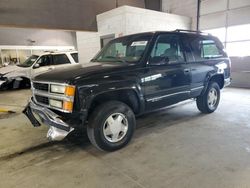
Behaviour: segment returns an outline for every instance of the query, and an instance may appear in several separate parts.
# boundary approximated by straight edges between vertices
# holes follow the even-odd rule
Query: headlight
[[[59,100],[49,99],[49,105],[57,108],[62,108],[63,106],[63,102]]]
[[[61,85],[51,85],[50,91],[53,93],[55,93],[64,94],[65,92],[65,86]]]
[[[57,85],[52,84],[50,89],[51,93],[65,94],[67,96],[74,96],[75,94],[75,86],[71,86]]]
[[[75,92],[75,86],[67,85],[51,84],[50,88],[50,92],[53,93],[60,94],[64,95],[67,99],[65,100],[61,100],[49,99],[49,105],[63,110],[68,112],[72,112],[73,110],[73,104]]]

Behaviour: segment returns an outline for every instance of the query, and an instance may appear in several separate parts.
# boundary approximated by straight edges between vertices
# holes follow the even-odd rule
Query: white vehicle
[[[0,89],[8,89],[12,88],[14,89],[22,87],[30,87],[30,80],[32,77],[42,73],[44,73],[54,69],[57,68],[67,65],[73,65],[78,63],[78,52],[76,51],[71,51],[69,52],[48,52],[41,55],[42,56],[33,55],[27,59],[24,63],[17,65],[9,66],[0,68]]]

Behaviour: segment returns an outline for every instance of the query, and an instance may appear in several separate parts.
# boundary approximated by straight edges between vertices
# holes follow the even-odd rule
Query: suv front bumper
[[[231,78],[227,78],[225,79],[224,80],[224,87],[226,87],[230,85],[232,79]]]
[[[65,138],[68,134],[74,130],[74,128],[73,128],[61,119],[60,116],[55,113],[47,108],[44,107],[39,105],[35,104],[32,99],[30,101],[23,111],[23,112],[28,118],[34,127],[37,127],[42,125],[40,124],[45,124],[49,126],[50,128],[48,132],[47,137],[51,140],[61,140]]]

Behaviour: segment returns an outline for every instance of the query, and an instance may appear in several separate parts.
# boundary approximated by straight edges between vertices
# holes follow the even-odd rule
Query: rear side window
[[[207,59],[222,57],[223,57],[223,54],[220,54],[220,51],[216,45],[216,43],[212,40],[204,40],[202,41],[201,42],[202,50],[201,50],[202,52],[201,57]]]
[[[78,63],[79,62],[78,57],[78,53],[71,53],[71,55],[75,62]]]
[[[218,43],[218,42],[210,38],[196,37],[191,37],[190,39],[189,37],[187,44],[188,42],[189,47],[191,48],[190,51],[192,58],[193,60],[191,61],[200,61],[225,57],[225,53],[224,53],[222,48]],[[189,60],[190,62],[190,57]]]
[[[61,54],[59,55],[53,55],[53,64],[56,65],[66,64],[70,64],[70,62],[68,58],[65,54]]]

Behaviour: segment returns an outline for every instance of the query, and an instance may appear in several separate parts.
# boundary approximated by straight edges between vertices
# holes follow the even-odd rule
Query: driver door
[[[31,71],[32,77],[33,77],[39,74],[44,73],[48,71],[53,69],[53,67],[51,55],[44,55],[40,57],[33,66],[33,69],[31,70],[32,72]],[[37,66],[38,65],[40,66]]]
[[[188,66],[185,61],[183,51],[180,42],[179,36],[174,34],[163,34],[159,35],[152,50],[149,61],[147,67],[147,71],[146,75],[144,79],[144,89],[146,101],[146,109],[151,110],[173,104],[178,102],[189,98],[190,94],[190,87],[191,77],[190,70]]]

